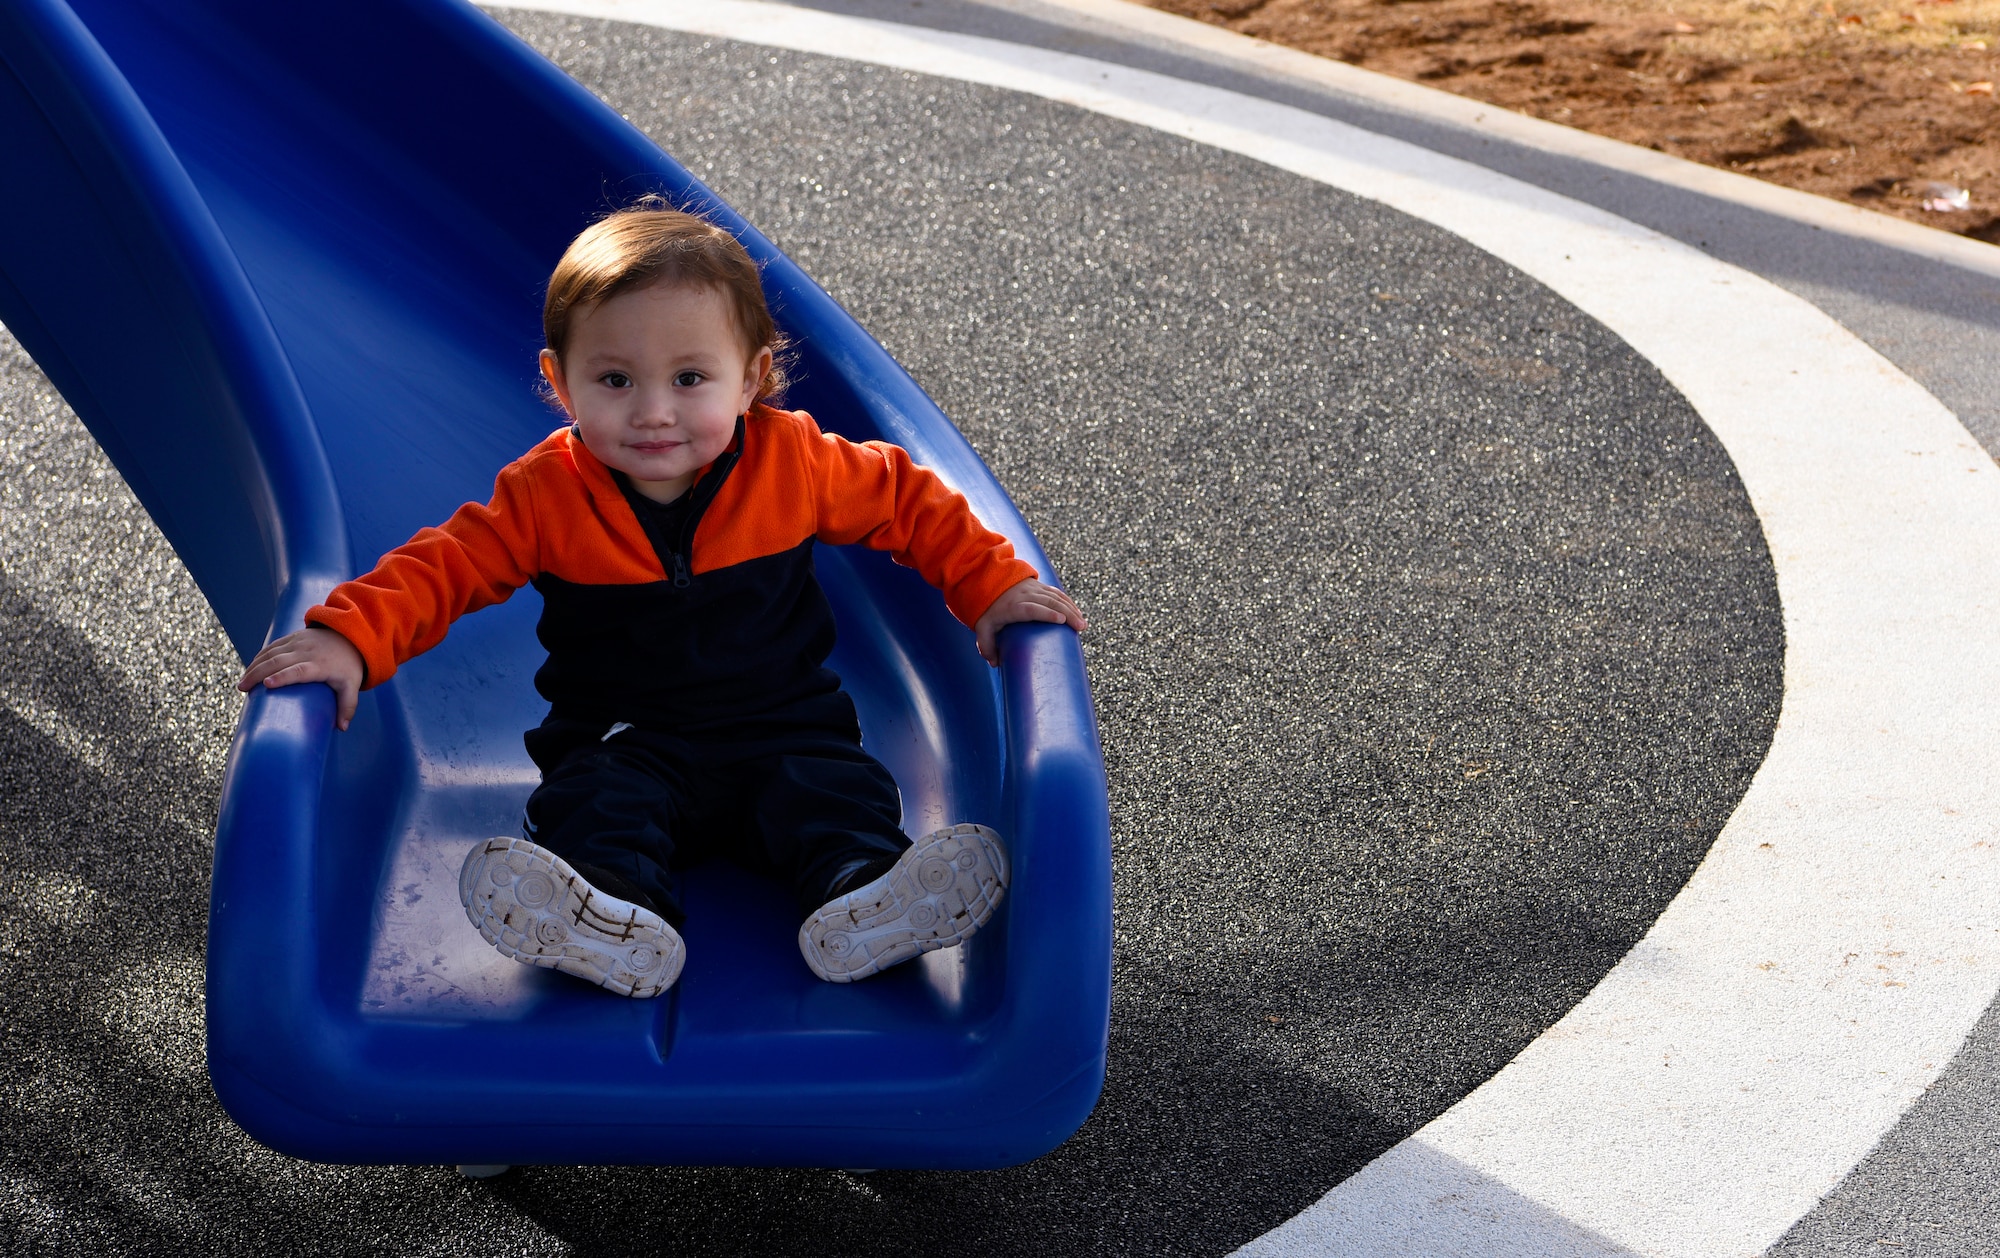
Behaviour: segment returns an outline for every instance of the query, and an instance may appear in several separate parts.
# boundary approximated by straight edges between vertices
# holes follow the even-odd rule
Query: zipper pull
[[[676,588],[687,588],[691,582],[686,564],[681,554],[676,551],[673,555],[673,583]]]

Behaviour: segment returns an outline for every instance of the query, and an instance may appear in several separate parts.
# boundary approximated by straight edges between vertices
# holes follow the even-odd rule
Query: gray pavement
[[[533,1167],[474,1184],[442,1168],[324,1168],[260,1151],[219,1113],[200,1070],[200,964],[208,837],[234,705],[229,650],[188,579],[90,441],[11,343],[0,360],[0,565],[6,686],[0,937],[17,964],[0,1006],[0,1247],[20,1253],[894,1253],[949,1244],[956,1253],[1215,1254],[1273,1226],[1487,1078],[1595,983],[1677,891],[1734,806],[1766,748],[1778,704],[1783,634],[1762,536],[1724,455],[1685,403],[1624,344],[1532,282],[1435,228],[1256,163],[1047,102],[893,71],[602,24],[516,14],[507,20],[703,175],[856,312],[955,417],[1016,497],[1094,620],[1087,647],[1112,776],[1118,940],[1110,1078],[1099,1111],[1070,1144],[1026,1168],[984,1174]]]

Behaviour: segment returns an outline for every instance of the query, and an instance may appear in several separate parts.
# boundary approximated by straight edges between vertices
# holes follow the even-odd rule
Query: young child
[[[639,998],[665,992],[683,967],[682,914],[671,869],[684,858],[718,852],[777,876],[805,914],[797,939],[807,965],[822,979],[842,983],[965,939],[988,920],[1009,879],[1001,837],[985,826],[955,825],[914,844],[902,833],[900,797],[889,771],[862,750],[855,707],[825,663],[835,639],[833,615],[812,570],[814,540],[884,549],[935,584],[993,664],[998,629],[1023,620],[1085,625],[1079,610],[974,517],[965,501],[895,446],[822,434],[808,415],[768,405],[782,389],[781,348],[753,261],[729,233],[691,215],[645,203],[602,219],[572,242],[548,283],[541,374],[572,422],[500,471],[489,503],[464,505],[439,527],[427,528],[307,613],[307,628],[271,643],[251,663],[238,688],[326,682],[337,694],[336,726],[345,730],[363,690],[442,639],[452,621],[533,582],[546,601],[537,632],[549,655],[534,681],[552,709],[525,741],[543,779],[527,803],[523,837],[476,844],[461,870],[460,893],[471,922],[502,954]]]

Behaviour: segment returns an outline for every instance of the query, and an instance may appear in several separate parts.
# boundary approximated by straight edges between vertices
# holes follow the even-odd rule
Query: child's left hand
[[[979,652],[989,664],[996,666],[1000,663],[997,645],[997,632],[1007,625],[1024,622],[1065,623],[1081,634],[1087,624],[1076,603],[1065,592],[1034,579],[1027,579],[1004,591],[980,618],[974,627]]]

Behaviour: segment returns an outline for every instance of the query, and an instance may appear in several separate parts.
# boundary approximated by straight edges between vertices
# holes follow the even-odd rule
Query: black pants
[[[551,719],[525,736],[529,751],[544,775],[526,806],[525,831],[530,840],[556,852],[602,890],[651,906],[676,927],[685,920],[675,871],[717,854],[776,878],[793,894],[803,917],[837,895],[880,876],[911,843],[901,830],[901,800],[889,770],[862,750],[850,700],[840,694],[815,701],[796,723],[774,718],[718,737],[686,736],[628,727],[606,737],[606,724]],[[823,699],[840,699],[831,720]]]

